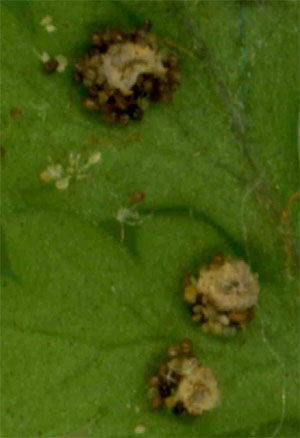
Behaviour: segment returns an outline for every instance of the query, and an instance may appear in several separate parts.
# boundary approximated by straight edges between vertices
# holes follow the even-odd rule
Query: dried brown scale
[[[91,36],[92,46],[84,57],[77,59],[75,63],[75,80],[88,89],[88,95],[96,101],[85,100],[83,105],[86,109],[100,111],[103,119],[110,124],[118,122],[125,126],[132,120],[142,121],[144,113],[144,101],[149,100],[153,102],[170,102],[180,80],[180,69],[178,65],[178,53],[167,54],[158,47],[158,40],[154,34],[150,33],[152,24],[149,20],[145,20],[134,32],[126,33],[121,30],[106,28],[104,32],[94,32]]]
[[[206,366],[200,365],[197,359],[193,356],[192,352],[193,348],[192,343],[188,338],[184,338],[180,343],[172,345],[167,349],[168,362],[163,361],[159,364],[157,376],[148,377],[148,396],[152,409],[156,409],[165,407],[178,415],[187,414],[185,415],[196,416],[201,415],[204,411],[212,409],[219,400],[219,394],[217,382],[214,373]]]
[[[246,329],[254,315],[254,311],[257,300],[259,289],[257,278],[257,274],[252,274],[248,265],[242,260],[234,260],[221,254],[216,254],[213,258],[211,264],[202,268],[200,271],[198,279],[191,277],[190,282],[184,289],[184,299],[189,305],[192,315],[193,322],[201,322],[203,331],[210,331],[216,334],[231,334],[235,333],[237,329]]]

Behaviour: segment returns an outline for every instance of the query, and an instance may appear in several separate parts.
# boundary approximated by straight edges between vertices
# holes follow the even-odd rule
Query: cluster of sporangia
[[[189,275],[184,292],[184,299],[190,306],[193,321],[202,323],[202,328],[205,332],[210,331],[216,334],[233,334],[239,329],[246,329],[253,316],[259,290],[256,274],[252,274],[248,265],[242,260],[234,260],[227,256],[218,254],[213,257],[211,264],[202,268],[198,278]],[[219,398],[218,385],[214,374],[207,366],[200,366],[192,351],[192,342],[185,338],[181,343],[169,347],[167,351],[168,361],[164,361],[159,364],[158,375],[148,378],[148,394],[153,410],[163,406],[179,414],[187,414],[193,416],[198,416],[204,411],[212,409],[216,404]]]
[[[248,265],[242,260],[233,260],[220,254],[214,256],[210,265],[204,267],[200,270],[198,279],[190,276],[184,291],[184,300],[189,304],[193,321],[197,322],[201,322],[203,331],[210,331],[216,334],[228,334],[236,332],[237,329],[245,329],[254,315],[254,310],[257,300],[259,290],[257,278],[257,274],[252,274]]]
[[[217,382],[214,373],[206,366],[200,365],[197,359],[193,356],[192,343],[189,339],[185,338],[178,344],[170,346],[166,353],[169,360],[160,362],[158,369],[158,375],[154,376],[148,378],[148,395],[153,409],[157,409],[165,405],[167,409],[172,409],[177,415],[187,414],[193,416],[198,416],[204,411],[212,409],[219,400],[219,394]]]
[[[116,122],[127,125],[130,119],[142,121],[144,109],[147,105],[147,100],[155,102],[171,101],[173,92],[177,88],[180,77],[180,70],[178,66],[178,58],[176,53],[167,54],[159,48],[157,37],[150,32],[152,23],[146,19],[142,25],[133,32],[127,33],[118,29],[106,29],[103,33],[99,31],[91,35],[92,46],[86,55],[75,62],[75,79],[88,89],[88,96],[83,101],[83,105],[87,110],[100,111],[104,120],[112,124]]]

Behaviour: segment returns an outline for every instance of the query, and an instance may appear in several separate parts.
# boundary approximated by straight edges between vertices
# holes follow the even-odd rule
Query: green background
[[[73,436],[96,437],[132,437],[137,424],[145,425],[145,437],[298,437],[299,389],[298,360],[299,326],[297,274],[298,254],[297,212],[299,201],[295,193],[298,189],[297,132],[298,108],[298,3],[293,1],[192,1],[44,1],[2,2],[2,35],[1,68],[2,98],[1,141],[6,153],[2,161],[2,284],[1,307],[2,336],[1,363],[2,378],[1,401],[3,437],[52,437]],[[106,125],[97,114],[85,112],[80,103],[84,92],[73,80],[73,61],[89,47],[89,33],[107,26],[133,28],[146,18],[153,20],[153,31],[162,38],[168,38],[180,46],[181,83],[171,104],[155,104],[149,107],[142,122],[123,127]],[[258,274],[261,288],[257,313],[249,330],[230,339],[202,333],[200,327],[193,324],[182,300],[184,271],[195,272],[217,251],[246,259]],[[222,400],[217,408],[197,419],[181,418],[164,411],[152,412],[146,398],[145,376],[153,373],[167,346],[185,336],[192,338],[197,356],[217,373]],[[91,173],[91,178],[70,185],[66,192],[40,182],[39,173],[47,167],[47,156],[65,164],[70,152],[80,152],[84,158],[94,151],[102,151],[102,161]],[[117,210],[129,204],[129,194],[139,189],[145,191],[146,199],[140,210],[142,225],[133,227],[125,226],[125,240],[121,241],[121,226],[116,220]],[[39,55],[43,52],[66,55],[69,65],[63,74],[44,75]],[[48,33],[38,23],[46,15],[52,15],[56,32]],[[16,106],[22,109],[22,115],[11,120],[10,109]],[[289,225],[281,220],[283,212],[289,212]]]

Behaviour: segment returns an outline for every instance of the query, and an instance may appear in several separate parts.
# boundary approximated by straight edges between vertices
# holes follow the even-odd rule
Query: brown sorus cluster
[[[142,120],[147,99],[154,102],[164,102],[171,101],[173,92],[177,88],[180,77],[180,70],[178,64],[178,57],[176,53],[167,54],[159,49],[155,35],[150,32],[152,23],[146,19],[140,27],[132,32],[127,33],[121,30],[108,28],[103,32],[96,32],[91,35],[92,46],[86,55],[75,62],[75,80],[83,84],[88,90],[88,96],[83,101],[83,105],[87,110],[100,111],[104,120],[112,124],[116,122],[127,125],[130,119],[138,121]]]
[[[221,254],[216,254],[213,259],[210,265],[203,268],[200,271],[198,280],[191,276],[189,281],[184,290],[184,300],[189,304],[193,321],[197,322],[201,322],[203,331],[210,331],[216,334],[229,333],[234,333],[238,329],[244,329],[248,327],[250,321],[253,317],[259,289],[256,274],[252,274],[248,265],[242,260],[233,260],[228,256],[226,257]]]
[[[204,411],[212,409],[219,399],[219,394],[217,382],[214,373],[206,366],[200,366],[197,360],[193,354],[193,349],[192,342],[186,338],[179,343],[171,346],[167,349],[166,353],[168,360],[160,362],[157,375],[148,377],[148,396],[150,400],[151,406],[154,410],[164,406],[168,409],[179,415],[186,414],[194,417],[200,415]]]

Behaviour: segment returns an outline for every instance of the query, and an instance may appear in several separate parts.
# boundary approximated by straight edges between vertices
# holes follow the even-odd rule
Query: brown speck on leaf
[[[139,203],[144,201],[145,199],[145,194],[143,190],[139,189],[140,190],[136,190],[132,195],[131,193],[130,198],[133,203]]]
[[[19,107],[12,107],[10,111],[10,118],[13,120],[17,118],[18,117],[20,117],[23,113],[22,109]]]
[[[44,71],[47,73],[52,73],[56,72],[57,68],[58,68],[59,64],[57,60],[52,58],[44,63]]]

